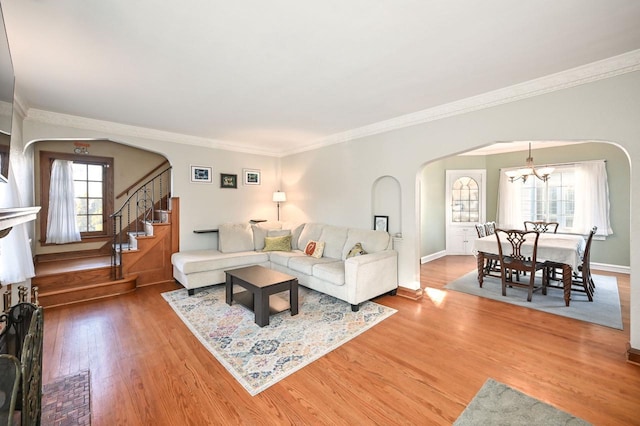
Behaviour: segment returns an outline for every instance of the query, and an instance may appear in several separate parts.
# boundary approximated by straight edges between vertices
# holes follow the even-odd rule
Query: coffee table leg
[[[291,281],[290,286],[290,307],[291,315],[293,316],[298,314],[298,283],[297,279]]]
[[[269,295],[261,291],[256,291],[253,296],[254,300],[254,304],[255,320],[256,324],[261,327],[269,325]]]
[[[226,293],[225,294],[226,298],[226,302],[228,305],[232,305],[233,297],[233,291],[232,278],[230,274],[226,274],[226,280],[225,289]]]

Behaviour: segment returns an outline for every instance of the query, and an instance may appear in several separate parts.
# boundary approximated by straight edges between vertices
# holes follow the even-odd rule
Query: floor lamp
[[[286,196],[285,192],[282,192],[278,190],[279,191],[277,191],[273,193],[273,197],[272,201],[277,203],[277,219],[279,222],[280,218],[280,203],[282,202],[286,202]]]

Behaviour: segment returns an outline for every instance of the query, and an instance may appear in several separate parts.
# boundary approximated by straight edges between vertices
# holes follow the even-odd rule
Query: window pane
[[[88,231],[91,232],[102,231],[103,220],[102,215],[90,215],[89,218]]]
[[[465,176],[457,179],[453,182],[451,191],[452,203],[451,210],[453,222],[477,222],[479,217],[479,205],[478,201],[479,197],[478,183],[470,177]]]
[[[75,197],[86,197],[87,195],[87,183],[83,181],[76,181],[78,180],[74,181],[74,185]]]
[[[80,215],[85,214],[87,213],[88,209],[87,204],[87,200],[82,198],[76,198],[75,201],[76,214]]]
[[[88,196],[92,198],[102,198],[102,191],[103,187],[101,182],[88,182]]]
[[[103,179],[103,166],[101,165],[88,165],[88,180],[93,181],[100,181],[100,183]]]
[[[88,202],[88,208],[87,212],[91,214],[99,214],[101,215],[103,211],[103,204],[102,199],[89,199]]]
[[[87,178],[87,164],[77,163],[73,162],[73,175],[75,180],[86,180]]]
[[[82,216],[78,215],[80,216],[76,216],[76,223],[80,232],[87,232],[87,218],[86,216]]]

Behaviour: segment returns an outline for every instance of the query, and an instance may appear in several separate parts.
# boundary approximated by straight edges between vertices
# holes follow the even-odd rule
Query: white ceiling
[[[326,0],[313,2],[296,0],[189,0],[178,2],[143,0],[2,0],[19,95],[24,107],[187,135],[258,152],[284,153],[303,149],[345,132],[478,95],[640,49],[640,0]]]

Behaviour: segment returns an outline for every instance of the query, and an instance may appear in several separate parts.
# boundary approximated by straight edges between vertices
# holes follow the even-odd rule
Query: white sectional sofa
[[[225,271],[251,265],[260,265],[298,277],[299,284],[346,301],[352,305],[352,310],[357,311],[360,303],[386,293],[395,294],[398,286],[397,271],[397,252],[392,249],[392,241],[388,232],[341,227],[318,223],[309,223],[296,226],[283,223],[269,223],[257,224],[230,223],[219,226],[218,250],[198,250],[178,252],[172,255],[173,272],[174,278],[193,294],[195,289],[225,282]],[[265,251],[265,238],[276,240],[291,235],[291,250]],[[303,251],[309,241],[324,243],[324,251],[321,257],[309,256]],[[358,242],[367,254],[348,257]]]

